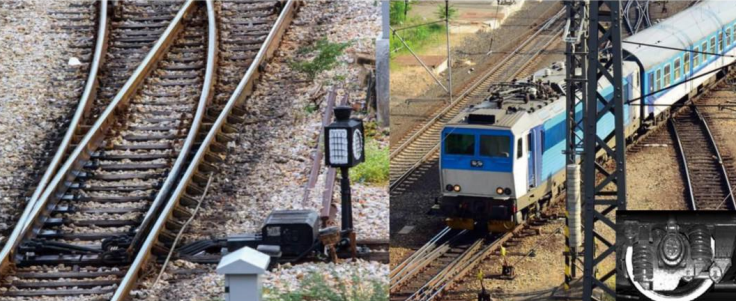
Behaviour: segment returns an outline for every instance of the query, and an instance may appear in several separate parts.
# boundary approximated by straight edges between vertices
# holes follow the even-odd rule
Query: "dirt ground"
[[[562,8],[561,2],[555,1],[526,1],[520,11],[508,17],[498,29],[487,32],[478,32],[474,34],[452,34],[451,39],[453,58],[453,88],[454,94],[458,94],[478,73],[491,67],[522,40],[526,32]],[[402,67],[391,71],[391,144],[395,145],[416,127],[430,117],[432,113],[443,106],[446,101],[447,95],[421,67]],[[435,11],[437,6],[427,4],[425,8],[415,8]],[[445,54],[444,45],[436,51],[440,54]],[[423,101],[406,102],[406,99],[423,99]],[[446,73],[439,78],[446,82]],[[485,55],[492,49],[492,55]],[[484,6],[475,2],[476,6]],[[491,40],[493,44],[491,49]]]
[[[684,186],[675,151],[666,129],[661,133],[645,139],[638,150],[627,153],[627,182],[628,210],[687,210],[684,198]],[[543,235],[523,239],[521,245],[514,252],[526,253],[531,249],[535,250],[535,257],[527,257],[516,265],[517,278],[512,281],[488,278],[484,280],[484,287],[492,292],[493,300],[548,300],[553,291],[558,290],[564,279],[563,236],[553,232],[564,223],[560,221],[543,226]],[[410,192],[391,196],[391,249],[392,267],[408,256],[442,228],[442,220],[425,214],[439,194],[437,164],[419,176]],[[403,99],[392,98],[392,144],[401,139],[426,114],[434,109],[432,101],[404,104],[403,100],[417,95],[400,94]],[[716,134],[726,138],[723,148],[736,155],[736,112],[719,111],[718,116],[732,119],[718,119],[713,121]],[[472,277],[473,281],[461,284],[448,299],[457,300],[474,300],[481,284]],[[676,1],[667,3],[668,13],[662,14],[660,4],[651,4],[652,20],[670,16],[687,7],[689,3]],[[558,45],[545,56],[539,67],[564,58],[563,53],[564,45]],[[486,276],[500,273],[499,257],[493,257],[484,263],[483,269]],[[416,76],[391,89],[418,88]],[[610,257],[602,265],[600,270],[604,273],[614,267],[614,258]],[[613,231],[600,227],[603,236],[612,241],[615,237]],[[482,33],[474,37],[476,51],[489,43],[479,43]],[[426,91],[423,97],[430,98],[433,91]],[[512,261],[521,256],[510,256],[508,261]],[[511,28],[511,22],[503,25]],[[528,2],[529,7],[536,2]],[[732,95],[730,99],[736,99],[736,95]],[[615,219],[615,214],[610,214],[611,218]],[[599,243],[599,251],[604,246]],[[613,285],[613,277],[608,283]],[[537,6],[537,12],[543,9]]]

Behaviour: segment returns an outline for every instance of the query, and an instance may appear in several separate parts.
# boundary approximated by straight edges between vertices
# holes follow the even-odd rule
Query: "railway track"
[[[51,81],[50,85],[54,87],[52,93],[48,96],[56,105],[55,119],[50,121],[54,129],[48,132],[42,145],[31,150],[33,161],[28,175],[16,175],[6,187],[2,187],[2,193],[14,207],[10,208],[0,207],[1,214],[11,219],[7,224],[15,224],[18,217],[15,213],[19,204],[24,204],[43,175],[42,171],[53,165],[52,158],[57,146],[62,144],[65,137],[64,129],[68,128],[73,121],[76,106],[87,92],[91,90],[93,85],[87,84],[96,80],[98,56],[105,54],[94,50],[105,43],[104,36],[97,36],[95,28],[100,21],[100,13],[106,10],[101,4],[90,1],[70,4],[59,8],[50,9],[48,13],[54,19],[50,29],[53,34],[65,35],[68,42],[67,48],[62,51],[62,56],[75,59],[79,62],[71,62],[65,61],[54,69],[59,72]],[[5,229],[1,229],[0,235],[7,237],[9,233],[5,233]]]
[[[440,143],[440,132],[444,125],[470,104],[480,101],[486,96],[488,90],[494,83],[510,81],[515,78],[532,65],[542,52],[555,42],[562,32],[565,22],[563,9],[556,13],[527,38],[515,49],[506,55],[500,63],[480,76],[451,103],[443,109],[416,131],[406,138],[396,147],[391,150],[390,189],[392,193],[402,193],[416,179],[412,175],[415,170],[425,171],[430,168],[437,157]]]
[[[73,137],[70,147],[74,148],[46,188],[33,205],[33,211],[17,225],[22,231],[12,245],[16,247],[12,258],[4,259],[15,262],[13,272],[5,281],[4,297],[93,296],[109,298],[117,289],[141,240],[147,236],[147,229],[174,181],[191,147],[185,143],[195,137],[200,121],[192,112],[199,102],[204,104],[209,98],[210,87],[205,85],[205,69],[214,69],[214,55],[204,55],[209,52],[214,53],[214,41],[206,33],[215,31],[214,11],[193,3],[167,3],[152,5],[134,2],[115,7],[111,42],[104,75],[100,79],[101,88],[85,119],[75,131],[84,137]],[[180,8],[175,17],[171,13],[176,8]],[[134,73],[128,78],[129,73],[137,65]]]
[[[448,297],[448,293],[454,291],[461,282],[469,276],[474,276],[470,272],[474,270],[496,253],[501,247],[512,248],[526,237],[538,235],[539,231],[537,227],[558,218],[562,208],[561,195],[552,204],[541,216],[516,227],[507,233],[483,235],[470,231],[461,231],[445,228],[423,246],[391,270],[390,275],[390,301],[420,301],[441,300]]]
[[[134,286],[151,256],[165,256],[179,239],[180,232],[196,213],[217,169],[214,164],[222,159],[235,124],[243,121],[243,101],[251,92],[260,71],[259,66],[272,55],[296,11],[296,2],[229,2],[224,5],[222,38],[217,40],[218,26],[212,1],[203,2],[187,1],[155,3],[120,3],[116,5],[112,25],[103,35],[110,36],[107,62],[101,76],[97,99],[83,109],[74,137],[66,148],[60,147],[63,162],[45,189],[39,184],[42,193],[21,220],[3,252],[3,269],[11,274],[3,280],[3,297],[33,298],[51,296],[124,300]],[[218,57],[222,68],[216,84],[214,74]]]
[[[728,172],[714,137],[709,127],[707,119],[695,106],[692,106],[668,121],[674,133],[676,148],[680,159],[683,164],[686,182],[688,204],[692,210],[717,210],[721,209],[736,210],[732,188]]]

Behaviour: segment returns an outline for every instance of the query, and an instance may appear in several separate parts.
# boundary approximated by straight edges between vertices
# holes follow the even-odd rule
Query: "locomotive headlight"
[[[507,195],[511,195],[512,192],[510,188],[509,189],[508,187],[504,189],[504,193]]]
[[[460,192],[461,190],[461,189],[460,185],[454,185],[453,190],[456,192]]]
[[[473,167],[477,167],[477,161],[473,160],[471,160],[471,166]]]
[[[447,186],[446,184],[446,190],[449,191],[453,191],[454,188],[452,184],[448,184]]]
[[[504,189],[502,187],[498,187],[496,190],[497,194],[502,195],[504,193]]]
[[[478,167],[482,167],[483,166],[483,162],[481,161],[477,161],[477,165]]]

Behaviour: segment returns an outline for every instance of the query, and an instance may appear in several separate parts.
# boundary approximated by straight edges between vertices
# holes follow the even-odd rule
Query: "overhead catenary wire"
[[[641,46],[657,48],[663,49],[674,50],[683,52],[687,52],[699,54],[703,54],[716,56],[723,57],[736,58],[736,56],[716,53],[697,50],[683,49],[679,48],[652,44],[643,43],[630,41],[624,41],[621,43],[637,45]]]

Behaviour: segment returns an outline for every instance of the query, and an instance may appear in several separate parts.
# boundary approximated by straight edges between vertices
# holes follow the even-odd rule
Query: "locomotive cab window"
[[[681,74],[681,62],[679,58],[677,58],[674,63],[674,77],[676,80],[680,78]]]
[[[523,139],[521,138],[519,138],[517,142],[517,159],[522,158],[523,154]]]
[[[475,141],[475,136],[467,134],[450,134],[445,136],[445,153],[452,155],[474,155]]]
[[[683,59],[684,71],[683,71],[686,76],[689,73],[690,69],[690,61],[689,63],[690,57],[690,53],[685,53]]]
[[[510,157],[510,145],[511,141],[510,137],[506,136],[502,136],[480,135],[480,154],[481,156],[506,158]]]

